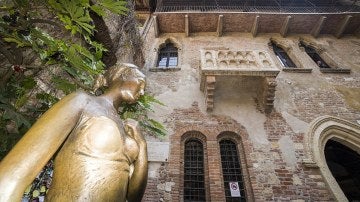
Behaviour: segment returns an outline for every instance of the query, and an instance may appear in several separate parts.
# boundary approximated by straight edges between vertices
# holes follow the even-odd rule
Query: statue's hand
[[[125,132],[139,144],[141,143],[145,143],[146,142],[141,132],[140,133],[139,123],[136,121],[132,119],[126,119],[124,122],[124,124]]]

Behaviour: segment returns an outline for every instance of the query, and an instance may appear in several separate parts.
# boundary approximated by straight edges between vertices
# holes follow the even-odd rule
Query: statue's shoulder
[[[78,102],[83,103],[81,102],[87,103],[91,100],[93,96],[90,95],[83,91],[75,91],[77,92],[73,92],[62,99],[66,102]]]
[[[90,95],[85,92],[81,90],[79,90],[70,94],[71,95],[75,96],[73,97],[82,98],[89,98],[92,96]]]

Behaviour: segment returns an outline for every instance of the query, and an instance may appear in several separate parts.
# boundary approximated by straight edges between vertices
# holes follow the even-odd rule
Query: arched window
[[[184,201],[206,201],[205,188],[204,162],[204,151],[202,142],[199,139],[191,138],[185,142],[184,157]]]
[[[306,53],[307,53],[314,62],[321,68],[330,68],[330,67],[320,56],[314,48],[306,45],[301,41],[299,44],[299,46],[304,48]]]
[[[360,201],[360,156],[357,152],[346,146],[334,140],[331,139],[326,142],[325,148],[325,156],[327,164],[333,176],[336,180],[342,190],[349,201]]]
[[[164,47],[160,49],[158,57],[158,67],[163,68],[172,67],[176,67],[178,63],[178,49],[171,43],[167,43]]]
[[[243,178],[240,161],[238,154],[237,146],[232,140],[224,139],[219,142],[220,148],[221,158],[221,162],[223,175],[225,192],[226,201],[246,201],[245,191]],[[237,186],[240,193],[235,191],[232,192],[230,186]],[[233,189],[237,187],[233,187]],[[239,196],[236,195],[239,194]]]
[[[284,67],[295,68],[296,66],[288,55],[286,51],[282,48],[277,45],[273,42],[271,42],[272,47],[275,54],[281,63]]]

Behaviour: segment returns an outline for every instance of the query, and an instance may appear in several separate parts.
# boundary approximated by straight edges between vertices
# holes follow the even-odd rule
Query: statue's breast
[[[124,134],[124,130],[116,122],[111,119],[104,116],[100,116],[90,117],[83,116],[82,119],[65,144],[63,149],[76,150],[76,154],[77,153],[91,157],[98,158],[103,160],[107,159],[113,161],[125,161],[130,165],[133,157],[127,154],[131,151],[126,151],[126,144],[129,144],[127,140],[127,136]],[[74,147],[72,148],[65,148],[67,147]]]
[[[131,151],[138,151],[136,143],[134,147],[128,147],[128,138],[121,125],[109,118],[104,116],[91,116],[83,115],[77,125],[69,136],[60,150],[55,160],[54,175],[52,184],[49,192],[47,196],[50,201],[125,201],[125,199],[130,169],[130,165],[133,157]]]
[[[124,139],[121,134],[119,129],[116,123],[110,119],[101,115],[100,117],[93,117],[87,120],[81,127],[77,135],[83,140],[78,142],[79,147],[78,148],[83,150],[82,152],[86,153],[92,156],[98,156],[102,158],[110,158],[117,153],[122,152]]]

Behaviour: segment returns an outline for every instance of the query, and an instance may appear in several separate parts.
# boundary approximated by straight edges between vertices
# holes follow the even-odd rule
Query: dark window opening
[[[173,67],[177,66],[178,62],[178,49],[171,43],[167,43],[165,47],[161,48],[159,53],[158,60],[158,67],[163,68],[169,67]]]
[[[304,48],[306,53],[310,56],[313,61],[321,68],[330,68],[330,67],[320,56],[315,49],[309,46],[306,46],[304,43],[300,42],[299,46]]]
[[[233,202],[246,201],[245,192],[241,167],[236,144],[233,141],[229,140],[221,140],[219,144],[220,144],[221,160],[223,174],[226,200],[228,202]],[[232,197],[229,183],[231,182],[236,182],[238,183],[238,187],[240,191],[240,197]]]
[[[356,152],[344,145],[338,142],[330,140],[326,143],[325,150],[325,156],[327,164],[332,174],[336,180],[342,190],[349,201],[360,201],[360,155]]]
[[[296,68],[296,66],[288,55],[282,48],[278,46],[274,43],[271,43],[273,48],[273,50],[275,54],[281,63],[284,67],[295,68]]]
[[[204,160],[204,156],[203,145],[199,140],[195,139],[191,139],[186,141],[185,145],[184,156],[184,201],[195,202],[201,202],[206,201],[205,192]]]

